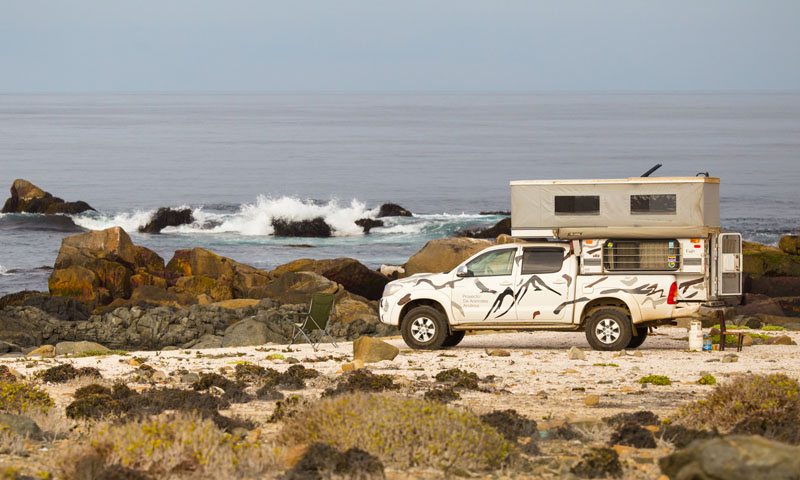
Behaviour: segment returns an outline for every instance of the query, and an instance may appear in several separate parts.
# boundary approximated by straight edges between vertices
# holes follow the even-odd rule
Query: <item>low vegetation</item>
[[[666,385],[671,385],[672,383],[670,379],[666,376],[658,375],[651,375],[643,377],[639,380],[640,385],[641,384]]]
[[[24,413],[30,411],[36,411],[47,412],[54,404],[48,393],[33,386],[19,382],[2,382],[0,385],[0,411],[12,413]]]
[[[121,467],[139,473],[139,477],[121,476],[112,478],[140,478],[142,474],[156,478],[253,478],[279,471],[281,466],[276,448],[229,434],[220,429],[211,421],[195,414],[178,413],[113,425],[105,423],[98,425],[80,441],[68,444],[63,448],[55,460],[54,466],[62,478],[69,480],[86,478],[87,463],[91,465],[90,471],[105,472],[114,467]],[[111,478],[102,475],[91,478]]]
[[[751,375],[741,377],[717,386],[706,398],[690,403],[671,418],[671,422],[695,429],[709,429],[716,428],[725,433],[759,434],[765,437],[794,444],[800,444],[800,385],[797,381],[783,374]]]
[[[372,395],[356,393],[339,395],[321,399],[286,422],[280,433],[280,443],[290,445],[324,442],[342,450],[358,448],[378,457],[386,464],[407,467],[423,466],[437,468],[447,472],[453,469],[485,471],[498,469],[517,453],[515,447],[493,428],[471,413],[434,402],[392,394]]]
[[[697,383],[703,385],[714,385],[717,383],[716,379],[713,375],[709,374],[705,375],[703,375],[698,381]]]

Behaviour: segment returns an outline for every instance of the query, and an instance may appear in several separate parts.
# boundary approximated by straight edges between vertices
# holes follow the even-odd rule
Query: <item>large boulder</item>
[[[55,197],[24,179],[17,179],[13,183],[10,189],[11,196],[5,203],[1,213],[29,213],[52,214],[75,214],[94,209],[86,203],[82,201],[74,202],[65,202],[62,198]]]
[[[167,274],[178,291],[188,292],[196,296],[207,294],[214,302],[236,298],[261,298],[254,295],[253,290],[264,285],[270,281],[270,277],[265,271],[243,264],[201,248],[195,248],[188,250],[177,250],[166,267]]]
[[[663,473],[671,479],[738,480],[796,480],[800,471],[800,447],[785,444],[769,440],[759,436],[734,436],[695,441],[685,448],[660,459],[659,464]]]
[[[404,208],[399,205],[392,203],[384,203],[379,209],[378,218],[384,217],[388,217],[401,216],[410,217],[414,215],[408,210]]]
[[[354,360],[360,360],[366,363],[370,363],[379,362],[385,360],[393,360],[399,353],[399,348],[375,338],[367,337],[360,337],[353,342],[353,356]]]
[[[775,298],[775,301],[779,304],[785,315],[793,317],[800,317],[800,296],[790,296],[786,297]]]
[[[779,303],[773,299],[769,298],[765,300],[752,302],[745,305],[740,305],[735,307],[736,313],[738,315],[743,315],[748,316],[760,314],[783,316],[784,313]]]
[[[326,238],[332,236],[333,230],[325,221],[321,216],[310,220],[294,221],[283,218],[276,218],[272,220],[272,226],[274,230],[274,235],[278,237],[311,237]]]
[[[222,347],[237,347],[262,345],[268,342],[268,330],[265,323],[252,319],[245,319],[230,326],[225,332],[222,341]]]
[[[303,304],[308,305],[314,293],[331,293],[336,294],[340,289],[339,285],[335,282],[331,281],[319,274],[311,272],[299,271],[289,272],[278,275],[268,283],[253,290],[262,298],[272,298],[286,304]]]
[[[743,242],[743,271],[752,278],[790,276],[800,276],[800,255],[792,255],[788,254],[779,248],[751,242]]]
[[[69,297],[53,296],[42,292],[24,291],[8,295],[0,298],[0,309],[8,307],[26,306],[35,307],[46,313],[55,317],[60,320],[71,321],[79,321],[88,319],[91,313],[87,306]]]
[[[791,255],[800,255],[800,235],[788,235],[782,237],[779,241],[779,248],[784,252]]]
[[[390,281],[386,276],[367,267],[354,259],[348,258],[337,258],[324,260],[302,259],[280,266],[270,272],[270,276],[274,278],[288,272],[307,271],[317,273],[332,281],[340,284],[348,291],[371,300],[380,300],[385,285]]]
[[[459,231],[456,235],[460,237],[477,238],[493,239],[501,235],[511,235],[511,218],[506,218],[491,227],[466,230]]]
[[[150,220],[146,225],[140,227],[139,231],[143,233],[152,233],[156,234],[160,233],[162,229],[168,226],[177,226],[194,223],[194,218],[191,210],[187,208],[178,210],[170,208],[159,208],[153,215]]]
[[[448,238],[429,241],[421,250],[412,256],[404,266],[404,277],[419,273],[440,273],[450,271],[465,260],[481,250],[493,245],[492,241],[483,239],[461,238]]]
[[[164,262],[156,253],[144,247],[135,246],[126,232],[121,227],[113,227],[105,230],[88,232],[64,238],[48,283],[51,295],[67,296],[91,305],[105,305],[117,299],[128,299],[135,288],[144,285],[152,285],[166,288],[166,281],[164,277]]]

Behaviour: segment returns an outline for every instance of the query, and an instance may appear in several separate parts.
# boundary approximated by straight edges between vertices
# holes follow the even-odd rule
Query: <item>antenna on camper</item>
[[[663,165],[659,163],[660,164],[657,164],[640,176],[642,177],[648,177],[659,168]]]

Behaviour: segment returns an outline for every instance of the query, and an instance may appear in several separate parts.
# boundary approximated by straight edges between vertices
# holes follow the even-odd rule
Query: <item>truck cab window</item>
[[[522,275],[533,274],[554,273],[560,271],[562,267],[564,255],[564,249],[560,248],[526,248],[523,250]]]
[[[492,251],[478,257],[467,264],[469,276],[488,276],[511,275],[513,271],[513,265],[515,249],[507,249],[509,250]]]

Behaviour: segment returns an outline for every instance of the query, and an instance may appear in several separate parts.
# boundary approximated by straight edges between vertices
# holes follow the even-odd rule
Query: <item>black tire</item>
[[[422,349],[433,350],[441,348],[448,337],[449,329],[446,321],[444,317],[439,311],[432,307],[426,306],[420,306],[412,309],[406,314],[402,321],[401,332],[403,338],[406,344],[413,349]]]
[[[626,347],[626,349],[633,349],[637,348],[643,344],[646,339],[648,335],[648,327],[634,327],[636,335],[632,335],[631,341],[629,343]]]
[[[444,342],[443,341],[442,347],[453,347],[459,344],[463,339],[465,335],[465,331],[454,331],[452,334],[448,335]]]
[[[593,349],[604,351],[618,351],[624,349],[631,343],[632,335],[632,331],[631,320],[622,310],[611,307],[598,309],[590,316],[585,325],[585,332],[587,340]]]

